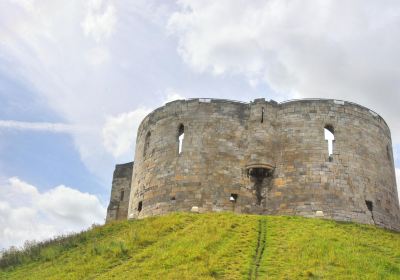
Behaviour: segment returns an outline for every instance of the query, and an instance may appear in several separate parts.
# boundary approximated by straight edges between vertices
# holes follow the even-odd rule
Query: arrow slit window
[[[328,152],[329,160],[332,161],[333,157],[332,159],[333,153],[335,137],[334,134],[334,129],[332,125],[326,125],[324,129],[324,134],[326,142],[327,140],[328,146]]]
[[[178,154],[181,154],[183,150],[184,133],[184,125],[182,124],[181,123],[178,129]]]

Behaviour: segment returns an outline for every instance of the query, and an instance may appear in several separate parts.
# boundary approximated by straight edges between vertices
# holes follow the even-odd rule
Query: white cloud
[[[11,2],[16,3],[16,4],[21,6],[23,8],[27,10],[33,10],[34,4],[34,0],[11,0]]]
[[[13,193],[8,193],[8,195],[13,194],[20,195],[18,194],[27,195],[28,197],[35,198],[40,195],[37,189],[37,188],[23,181],[22,181],[16,177],[13,177],[9,178],[8,182],[13,189]]]
[[[359,0],[351,1],[312,1],[302,0],[284,1],[280,0],[258,1],[233,0],[211,1],[180,0],[179,4],[182,9],[171,16],[169,22],[169,31],[179,38],[179,52],[184,61],[193,69],[200,72],[211,72],[216,75],[229,74],[242,75],[248,79],[250,84],[265,83],[281,96],[296,97],[317,97],[343,99],[353,101],[371,108],[383,115],[390,125],[395,143],[400,143],[400,116],[398,112],[400,80],[400,68],[398,67],[400,42],[399,30],[400,20],[400,1],[389,1]]]
[[[102,222],[105,217],[105,209],[100,203],[97,197],[87,193],[83,193],[75,189],[60,185],[42,194],[41,195],[37,202],[38,208],[52,216],[52,218],[68,221],[75,226],[89,225],[96,221],[97,222]]]
[[[108,152],[110,152],[114,157],[118,157],[130,152],[131,157],[133,156],[134,146],[137,130],[140,123],[147,114],[151,112],[151,110],[146,108],[140,108],[131,112],[123,113],[116,116],[109,116],[106,120],[105,124],[102,131],[103,143]]]
[[[27,0],[20,0],[15,3],[7,1],[0,1],[0,68],[0,72],[7,73],[19,83],[27,86],[30,92],[34,92],[40,100],[58,115],[67,124],[35,124],[16,122],[2,123],[2,128],[7,127],[17,129],[60,132],[71,132],[75,144],[86,167],[108,185],[110,170],[115,163],[102,144],[102,128],[105,116],[133,110],[141,106],[142,98],[136,98],[139,94],[132,90],[132,85],[137,74],[130,69],[125,69],[120,66],[131,62],[135,56],[141,56],[132,50],[132,45],[136,40],[135,36],[126,36],[128,30],[118,30],[118,14],[124,4],[110,1],[58,1],[48,0],[32,2]],[[130,19],[130,15],[125,13],[125,22]],[[113,36],[119,33],[119,39]],[[123,44],[116,43],[122,40]]]
[[[108,50],[102,47],[96,47],[89,50],[88,51],[86,55],[86,58],[89,63],[94,66],[98,66],[107,63],[110,59],[110,54]]]
[[[121,113],[115,116],[108,116],[102,130],[102,134],[103,144],[107,151],[112,154],[116,158],[121,158],[122,156],[132,159],[134,154],[137,131],[141,122],[153,109],[142,107],[130,112]],[[163,95],[163,100],[159,103],[155,103],[154,106],[160,105],[176,100],[184,100],[185,97],[172,88],[168,88]]]
[[[30,129],[63,132],[71,132],[73,140],[82,160],[89,171],[96,175],[100,182],[108,187],[111,172],[116,159],[113,155],[120,155],[117,160],[132,160],[133,150],[125,151],[129,144],[124,140],[128,135],[124,126],[115,120],[109,122],[121,127],[121,135],[114,133],[118,140],[108,138],[104,142],[103,135],[104,122],[125,112],[132,112],[143,108],[154,109],[159,103],[159,92],[165,93],[166,85],[173,84],[169,81],[175,76],[166,72],[176,67],[172,59],[174,52],[173,42],[167,42],[167,36],[164,31],[165,23],[174,3],[163,3],[153,0],[125,1],[98,0],[84,1],[76,0],[64,1],[42,0],[44,1],[16,0],[16,1],[0,1],[0,68],[0,73],[6,73],[12,77],[15,83],[23,85],[40,100],[64,122],[71,125],[71,129],[63,125],[54,125],[50,128],[43,124],[35,128],[29,124]],[[113,130],[106,128],[106,137]],[[28,129],[26,125],[20,124],[21,129]],[[134,136],[137,132],[128,132]]]
[[[85,128],[62,123],[35,122],[25,122],[10,120],[0,120],[0,129],[7,129],[24,130],[41,131],[45,131],[59,133],[69,133],[86,130],[85,129]]]
[[[177,100],[185,100],[185,97],[176,91],[176,90],[169,88],[166,91],[166,96],[165,103],[166,103]]]
[[[85,18],[82,24],[83,31],[86,36],[90,36],[97,42],[99,42],[109,38],[112,34],[114,30],[117,19],[116,14],[116,10],[114,6],[110,3],[105,3],[101,0],[90,0],[87,4],[87,13]]]
[[[86,193],[61,185],[53,188],[45,192],[39,192],[36,187],[25,182],[16,177],[0,182],[0,248],[5,248],[12,245],[16,246],[20,246],[27,240],[34,240],[38,241],[52,237],[56,235],[77,231],[84,229],[95,223],[104,223],[105,209],[101,204],[96,196]]]

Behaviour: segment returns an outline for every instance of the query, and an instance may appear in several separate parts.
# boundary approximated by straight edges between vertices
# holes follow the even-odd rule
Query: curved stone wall
[[[315,216],[373,224],[393,229],[400,230],[400,213],[396,185],[390,131],[383,119],[371,110],[353,103],[333,100],[298,100],[281,103],[259,99],[249,103],[210,99],[176,100],[150,113],[142,122],[138,130],[128,218],[138,218],[176,211],[190,211],[194,205],[199,212],[214,211],[233,211],[241,213],[280,214]],[[328,144],[324,136],[324,129],[327,125],[334,133],[335,139],[332,156],[328,156]],[[179,153],[179,135],[183,125],[184,136],[181,153]]]

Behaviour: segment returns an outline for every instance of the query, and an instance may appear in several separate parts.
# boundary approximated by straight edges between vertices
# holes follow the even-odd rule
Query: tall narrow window
[[[143,206],[142,203],[143,205],[142,201],[139,201],[137,209],[138,212],[141,212]]]
[[[124,197],[124,191],[123,189],[120,193],[120,201],[123,201]]]
[[[145,141],[143,153],[143,156],[146,156],[147,151],[150,145],[150,140],[151,134],[149,131],[146,136]]]
[[[388,144],[386,147],[387,157],[389,161],[389,163],[392,159],[391,152],[391,150]]]
[[[334,138],[334,130],[333,126],[329,125],[326,125],[324,129],[325,139],[326,140],[328,141],[328,153],[329,157],[331,157],[333,153],[333,143],[335,139]]]
[[[368,210],[370,211],[372,220],[373,220],[374,224],[375,224],[374,214],[373,209],[373,202],[368,200],[365,201],[365,202]]]
[[[261,123],[263,123],[264,119],[265,108],[263,107],[262,106],[261,119]]]
[[[368,200],[365,201],[367,207],[369,211],[373,211],[373,202]]]
[[[182,123],[179,127],[178,132],[178,139],[179,145],[178,150],[178,154],[182,154],[181,153],[183,149],[184,132],[184,126]]]

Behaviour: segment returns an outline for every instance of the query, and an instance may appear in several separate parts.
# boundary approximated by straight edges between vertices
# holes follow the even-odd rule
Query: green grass
[[[29,252],[19,252],[19,258],[0,268],[0,279],[186,279],[400,279],[400,234],[371,226],[297,217],[238,215],[227,213],[194,214],[176,213],[164,216],[132,221],[118,222],[95,228],[86,232],[45,244],[39,248],[31,247]]]

